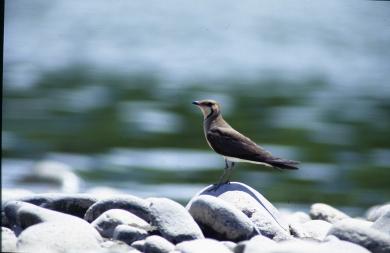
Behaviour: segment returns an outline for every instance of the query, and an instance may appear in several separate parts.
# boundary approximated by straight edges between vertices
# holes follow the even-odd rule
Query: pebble
[[[85,214],[84,219],[90,223],[103,213],[108,210],[113,209],[122,209],[132,213],[144,220],[148,222],[150,221],[149,214],[149,202],[135,196],[129,195],[121,195],[123,196],[106,199],[101,200],[96,202],[96,203],[89,207]]]
[[[207,237],[213,238],[221,240],[239,241],[251,238],[253,236],[258,233],[252,221],[243,213],[233,205],[221,199],[207,195],[201,195],[191,200],[191,202],[188,208],[190,213],[201,227]]]
[[[110,209],[102,214],[91,223],[92,226],[96,228],[96,229],[103,237],[112,238],[116,226],[121,225],[126,225],[144,230],[150,230],[151,226],[147,222],[135,215],[127,211],[120,209]]]
[[[116,252],[137,253],[135,252],[140,253],[140,252],[124,242],[115,240],[106,240],[100,244],[100,246],[106,251],[103,253],[108,253],[112,252],[114,253]]]
[[[257,235],[255,236],[249,240],[241,242],[235,247],[234,252],[235,253],[258,252],[259,249],[265,250],[268,248],[273,248],[277,243],[271,239],[267,237],[261,235]]]
[[[329,205],[321,203],[316,203],[311,206],[310,211],[310,217],[313,219],[323,220],[333,224],[338,221],[348,218],[349,218],[349,216],[333,207]]]
[[[322,220],[312,220],[302,224],[302,226],[308,236],[312,238],[317,239],[321,241],[324,240],[327,235],[329,231],[332,226],[330,223]]]
[[[184,207],[178,203],[172,200],[165,198],[149,198],[150,204],[149,209],[150,211],[151,225],[155,227],[160,233],[163,237],[172,242],[176,244],[183,241],[204,238],[202,231],[192,217]]]
[[[138,240],[132,243],[131,246],[136,249],[142,252],[144,252],[145,245],[145,241],[144,239],[142,240]]]
[[[98,251],[101,249],[100,244],[102,239],[97,231],[88,223],[72,223],[65,221],[48,221],[50,222],[45,222],[34,225],[24,230],[18,238],[17,247],[19,252],[56,252],[60,253],[65,252],[75,252]]]
[[[8,220],[24,229],[30,226],[34,225],[38,223],[52,221],[66,221],[70,223],[84,223],[89,224],[82,219],[75,216],[70,215],[40,207],[29,203],[18,201],[9,201],[5,207],[5,213],[7,216]]]
[[[134,242],[136,241],[145,239],[148,235],[147,231],[143,229],[130,226],[126,225],[118,225],[113,232],[112,238],[116,240],[122,241],[130,245]]]
[[[213,239],[196,239],[198,240],[193,240],[184,242],[177,244],[175,250],[182,253],[203,253],[207,252],[220,253],[231,253],[231,251],[223,244]]]
[[[372,228],[378,229],[380,231],[384,233],[386,233],[390,235],[390,209],[388,209],[380,218],[376,219],[373,225],[372,224]]]
[[[366,214],[367,220],[371,221],[375,221],[385,214],[386,213],[390,212],[390,204],[385,204],[383,205],[375,206],[369,209]]]
[[[362,246],[374,253],[390,253],[390,235],[382,232],[378,230],[371,227],[371,223],[366,221],[355,219],[349,218],[338,222],[332,226],[328,234],[333,235],[342,240],[348,241]]]
[[[195,196],[204,195],[210,195],[223,200],[233,205],[247,216],[253,223],[261,234],[279,241],[282,240],[289,239],[290,237],[288,222],[283,218],[275,207],[261,194],[252,188],[244,184],[235,182],[230,182],[232,183],[222,185],[216,190],[210,190],[211,186],[207,187]]]
[[[289,223],[294,223],[303,224],[311,220],[310,216],[307,213],[300,211],[296,212],[295,212],[286,216],[286,220],[287,219]]]
[[[15,233],[10,229],[5,227],[1,227],[1,252],[15,252],[16,250],[17,239]]]
[[[160,236],[156,235],[153,235],[146,238],[145,241],[144,249],[145,253],[168,253],[174,250],[176,246],[164,238]]]

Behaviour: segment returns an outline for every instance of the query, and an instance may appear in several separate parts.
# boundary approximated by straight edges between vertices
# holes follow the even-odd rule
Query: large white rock
[[[333,235],[337,237],[342,240],[348,241],[362,246],[374,253],[386,253],[390,252],[390,235],[382,232],[376,229],[372,228],[370,222],[349,218],[340,221],[334,224],[331,228],[328,234]]]
[[[97,231],[88,223],[72,223],[65,221],[57,221],[53,222],[44,222],[31,226],[22,232],[18,238],[17,247],[19,252],[53,252],[57,253],[76,252],[98,251],[101,249],[100,245],[102,239]]]
[[[191,203],[188,207],[190,213],[201,227],[207,237],[223,240],[239,241],[251,238],[253,236],[259,233],[250,219],[243,213],[233,205],[219,198],[206,195],[202,195],[193,199]]]
[[[253,223],[258,231],[259,231],[266,236],[278,240],[290,239],[289,226],[286,220],[282,217],[278,211],[267,199],[254,189],[244,184],[236,182],[230,182],[232,183],[222,185],[217,189],[215,190],[213,185],[211,185],[202,190],[193,197],[187,205],[187,209],[197,196],[207,195],[219,198],[232,205],[246,215]]]

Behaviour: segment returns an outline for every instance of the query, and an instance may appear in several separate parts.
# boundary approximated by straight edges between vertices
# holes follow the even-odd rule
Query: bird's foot
[[[210,186],[210,189],[206,190],[209,192],[213,191],[217,191],[219,188],[223,183],[215,183],[217,184],[213,184],[211,188]]]

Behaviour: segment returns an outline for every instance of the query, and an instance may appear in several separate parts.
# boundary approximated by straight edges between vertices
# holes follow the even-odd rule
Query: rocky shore
[[[390,203],[370,208],[364,217],[354,218],[326,204],[318,203],[312,205],[308,214],[301,211],[281,214],[267,199],[254,189],[241,183],[230,183],[222,186],[214,192],[211,185],[194,196],[185,207],[175,201],[165,198],[149,198],[143,199],[132,195],[116,194],[109,196],[101,196],[94,194],[75,194],[53,193],[8,196],[2,200],[2,252],[122,252],[135,253],[139,252],[154,253],[202,253],[206,252],[221,253],[272,253],[281,252],[288,253],[323,252],[342,253],[346,252],[365,253],[390,253]]]

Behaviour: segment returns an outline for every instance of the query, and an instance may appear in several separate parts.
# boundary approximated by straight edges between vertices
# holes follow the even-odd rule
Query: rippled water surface
[[[5,189],[18,188],[40,192],[59,189],[51,180],[37,180],[36,163],[42,160],[60,161],[78,176],[77,191],[86,191],[99,186],[143,196],[165,196],[184,201],[208,184],[216,182],[224,165],[222,158],[210,151],[203,137],[201,112],[190,103],[195,99],[212,98],[220,101],[225,119],[234,127],[276,155],[302,161],[301,170],[285,172],[248,164],[238,164],[232,180],[245,182],[260,191],[273,202],[302,205],[317,202],[325,202],[339,206],[362,208],[389,200],[390,190],[390,5],[383,2],[328,1],[324,2],[300,1],[267,2],[203,1],[183,4],[179,1],[63,1],[6,1],[5,19],[2,153],[2,184]]]

